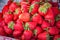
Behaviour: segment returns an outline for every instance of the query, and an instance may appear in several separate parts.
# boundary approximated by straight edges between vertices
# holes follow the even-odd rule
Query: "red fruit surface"
[[[60,40],[60,35],[55,35],[53,40]]]

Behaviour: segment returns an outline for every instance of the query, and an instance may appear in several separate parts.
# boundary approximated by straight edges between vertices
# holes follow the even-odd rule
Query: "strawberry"
[[[56,22],[57,29],[58,28],[60,28],[60,20]]]
[[[4,14],[4,17],[3,15],[5,23],[7,24],[11,21],[13,20],[13,15],[11,14]]]
[[[4,36],[5,34],[4,30],[1,26],[0,28],[0,35]]]
[[[27,2],[21,2],[21,8],[22,12],[28,12],[29,10],[30,4]]]
[[[23,13],[19,15],[19,19],[25,22],[29,21],[30,19],[30,14],[28,13]]]
[[[14,13],[13,16],[14,14],[14,20],[17,20],[19,15],[22,13],[20,8],[17,8]]]
[[[51,25],[52,27],[54,25],[55,19],[54,21],[54,16],[53,12],[51,8],[49,8],[48,12],[46,13],[49,13],[45,16],[45,20],[47,20]]]
[[[60,40],[60,35],[55,35],[53,40]]]
[[[32,21],[33,21],[39,24],[42,24],[43,20],[43,19],[40,15],[36,13],[36,15],[35,13],[32,17]]]
[[[33,14],[32,15],[38,12],[39,5],[38,2],[35,2],[33,1],[29,9],[29,13]]]
[[[25,29],[28,28],[31,30],[34,30],[35,29],[37,24],[35,23],[37,22],[27,22],[25,25]]]
[[[40,40],[49,40],[49,34],[46,32],[44,32],[40,34],[39,33],[38,38]]]
[[[50,35],[54,35],[59,34],[59,30],[55,27],[51,27],[51,29],[50,27],[48,31]],[[52,30],[53,30],[53,31],[52,32]]]
[[[33,35],[32,31],[28,30],[25,30],[23,34],[22,39],[29,40],[30,40]],[[29,37],[28,38],[28,36],[29,36]]]
[[[7,11],[8,13],[9,7],[8,5],[7,5],[5,5],[2,10],[2,12],[4,15]]]
[[[10,4],[12,5],[9,6],[9,11],[14,12],[16,8],[18,8],[17,4],[18,3],[14,2]]]
[[[26,2],[27,2],[31,3],[35,0],[22,0]]]
[[[50,3],[47,3],[43,4],[43,5],[39,7],[38,11],[40,15],[45,16],[47,13],[48,8],[52,7],[51,6],[51,4]]]
[[[4,26],[4,29],[7,34],[12,34],[12,33],[14,29],[13,26],[14,28],[14,22],[12,21],[8,23],[8,26]]]
[[[47,30],[45,29],[50,28],[50,24],[46,21],[43,21],[42,25],[41,26],[43,30]]]
[[[20,37],[22,32],[20,31],[14,30],[13,33],[13,37],[15,38],[19,38]]]
[[[23,29],[24,31],[23,26],[21,22],[20,23],[16,23],[14,26],[14,30],[19,31],[23,31]]]
[[[1,12],[0,13],[0,18],[2,18],[2,16],[3,16]]]
[[[40,35],[38,34],[42,33],[43,30],[38,26],[34,29],[34,32],[35,36]]]

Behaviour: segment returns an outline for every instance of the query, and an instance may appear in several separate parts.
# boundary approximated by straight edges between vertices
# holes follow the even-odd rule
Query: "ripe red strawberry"
[[[52,7],[51,6],[51,4],[50,3],[47,3],[43,4],[43,5],[39,7],[38,11],[40,15],[45,16],[47,13],[48,8]]]
[[[60,35],[55,35],[53,40],[60,40]]]
[[[25,22],[29,21],[30,19],[30,14],[28,13],[23,13],[19,15],[19,19]]]
[[[3,16],[1,12],[0,13],[0,18],[2,18],[2,16]]]
[[[25,29],[28,28],[31,30],[34,30],[36,27],[37,23],[35,22],[27,22],[25,25]]]
[[[9,22],[13,20],[13,14],[5,14],[3,15],[5,23],[8,24]]]
[[[19,38],[20,37],[22,32],[20,31],[14,30],[13,35],[14,38]]]
[[[19,31],[23,31],[24,29],[22,23],[16,23],[14,26],[14,30]]]
[[[3,27],[0,27],[0,35],[5,36],[6,35],[4,31]]]
[[[38,12],[39,5],[38,2],[33,1],[29,9],[29,13],[33,14],[32,15]]]
[[[43,29],[42,31],[41,27],[37,26],[35,30],[34,28],[34,32],[35,36],[38,36],[41,32],[42,34]]]
[[[39,24],[42,24],[43,20],[43,18],[38,14],[34,14],[32,17],[32,21],[33,21]]]
[[[54,35],[59,34],[59,30],[55,27],[52,27],[47,31],[51,34],[49,35]],[[52,30],[53,30],[53,31],[52,32]]]
[[[47,20],[51,25],[52,26],[53,26],[55,21],[53,12],[51,8],[49,8],[48,12],[46,13],[49,13],[45,16],[45,20]]]
[[[12,33],[14,29],[13,26],[14,28],[14,22],[12,21],[8,23],[8,26],[4,26],[4,29],[7,34],[12,34]]]
[[[58,7],[52,7],[52,9],[55,17],[59,12]]]
[[[44,32],[40,34],[39,33],[38,38],[40,40],[49,40],[49,34],[46,32]]]
[[[14,13],[14,20],[17,20],[19,16],[22,12],[20,8],[17,8]]]
[[[41,26],[43,30],[47,30],[45,29],[50,28],[50,24],[46,21],[43,21],[42,25]]]
[[[25,30],[23,34],[22,39],[29,40],[30,40],[33,35],[32,31],[28,30]]]
[[[30,4],[27,2],[21,2],[21,8],[22,12],[28,12],[29,10]]]
[[[9,8],[9,6],[7,5],[5,5],[2,10],[2,12],[3,14],[7,12],[8,12]]]
[[[56,22],[57,29],[58,28],[60,28],[60,20]]]
[[[9,6],[9,11],[14,12],[16,8],[18,8],[17,4],[18,3],[14,2],[10,4],[12,5]]]

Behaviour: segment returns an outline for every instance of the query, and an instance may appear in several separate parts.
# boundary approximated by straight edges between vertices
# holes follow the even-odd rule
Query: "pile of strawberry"
[[[55,5],[54,7],[53,4],[50,2],[43,1],[39,0],[24,0],[21,2],[14,2],[11,0],[10,0],[7,5],[5,5],[2,11],[1,13],[0,11],[0,35],[5,36],[6,36],[19,39],[22,40],[60,40],[60,9],[59,11],[58,6]]]

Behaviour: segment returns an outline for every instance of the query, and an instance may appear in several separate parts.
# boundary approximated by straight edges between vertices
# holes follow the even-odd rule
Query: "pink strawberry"
[[[43,21],[42,25],[41,26],[43,30],[47,30],[45,29],[50,28],[50,24],[46,21]]]
[[[18,3],[14,2],[10,4],[12,5],[9,6],[9,10],[12,12],[14,12],[16,8],[18,8],[17,4]]]
[[[29,13],[33,14],[32,15],[38,12],[39,5],[38,2],[33,1],[29,9]]]
[[[35,36],[38,36],[41,32],[42,34],[43,29],[42,31],[41,27],[37,26],[35,30],[34,28],[34,32]]]
[[[27,2],[21,2],[21,8],[22,12],[28,12],[29,10],[30,4]]]
[[[47,3],[43,4],[43,5],[39,7],[38,11],[40,15],[45,16],[47,13],[48,8],[52,7],[51,6],[51,4],[50,3]]]
[[[30,40],[33,35],[32,31],[28,30],[25,30],[23,34],[22,39],[24,38],[26,40]]]
[[[18,38],[20,37],[22,32],[20,31],[14,30],[13,33],[13,37]]]
[[[57,21],[56,24],[57,28],[60,28],[60,21]]]
[[[36,15],[35,13],[32,17],[32,21],[33,21],[39,24],[42,24],[43,20],[43,19],[40,15],[36,13]]]
[[[25,25],[25,29],[28,28],[31,30],[34,30],[35,29],[37,24],[35,23],[37,22],[27,22]]]
[[[19,15],[19,19],[25,22],[30,21],[30,14],[28,13],[23,13]]]
[[[22,13],[20,8],[17,8],[14,13],[14,20],[17,20],[20,14]]]
[[[46,32],[44,32],[40,34],[39,33],[38,38],[40,40],[49,40],[49,34]]]
[[[4,14],[4,17],[3,15],[5,23],[7,24],[11,21],[13,20],[13,15],[11,14]]]
[[[21,23],[16,23],[14,26],[14,30],[19,31],[23,31],[24,29],[22,23],[20,22]]]
[[[54,35],[59,34],[59,30],[55,27],[52,27],[47,31],[51,34],[49,35]],[[52,30],[53,30],[53,31],[52,32]]]
[[[53,40],[60,40],[60,35],[55,35]]]

